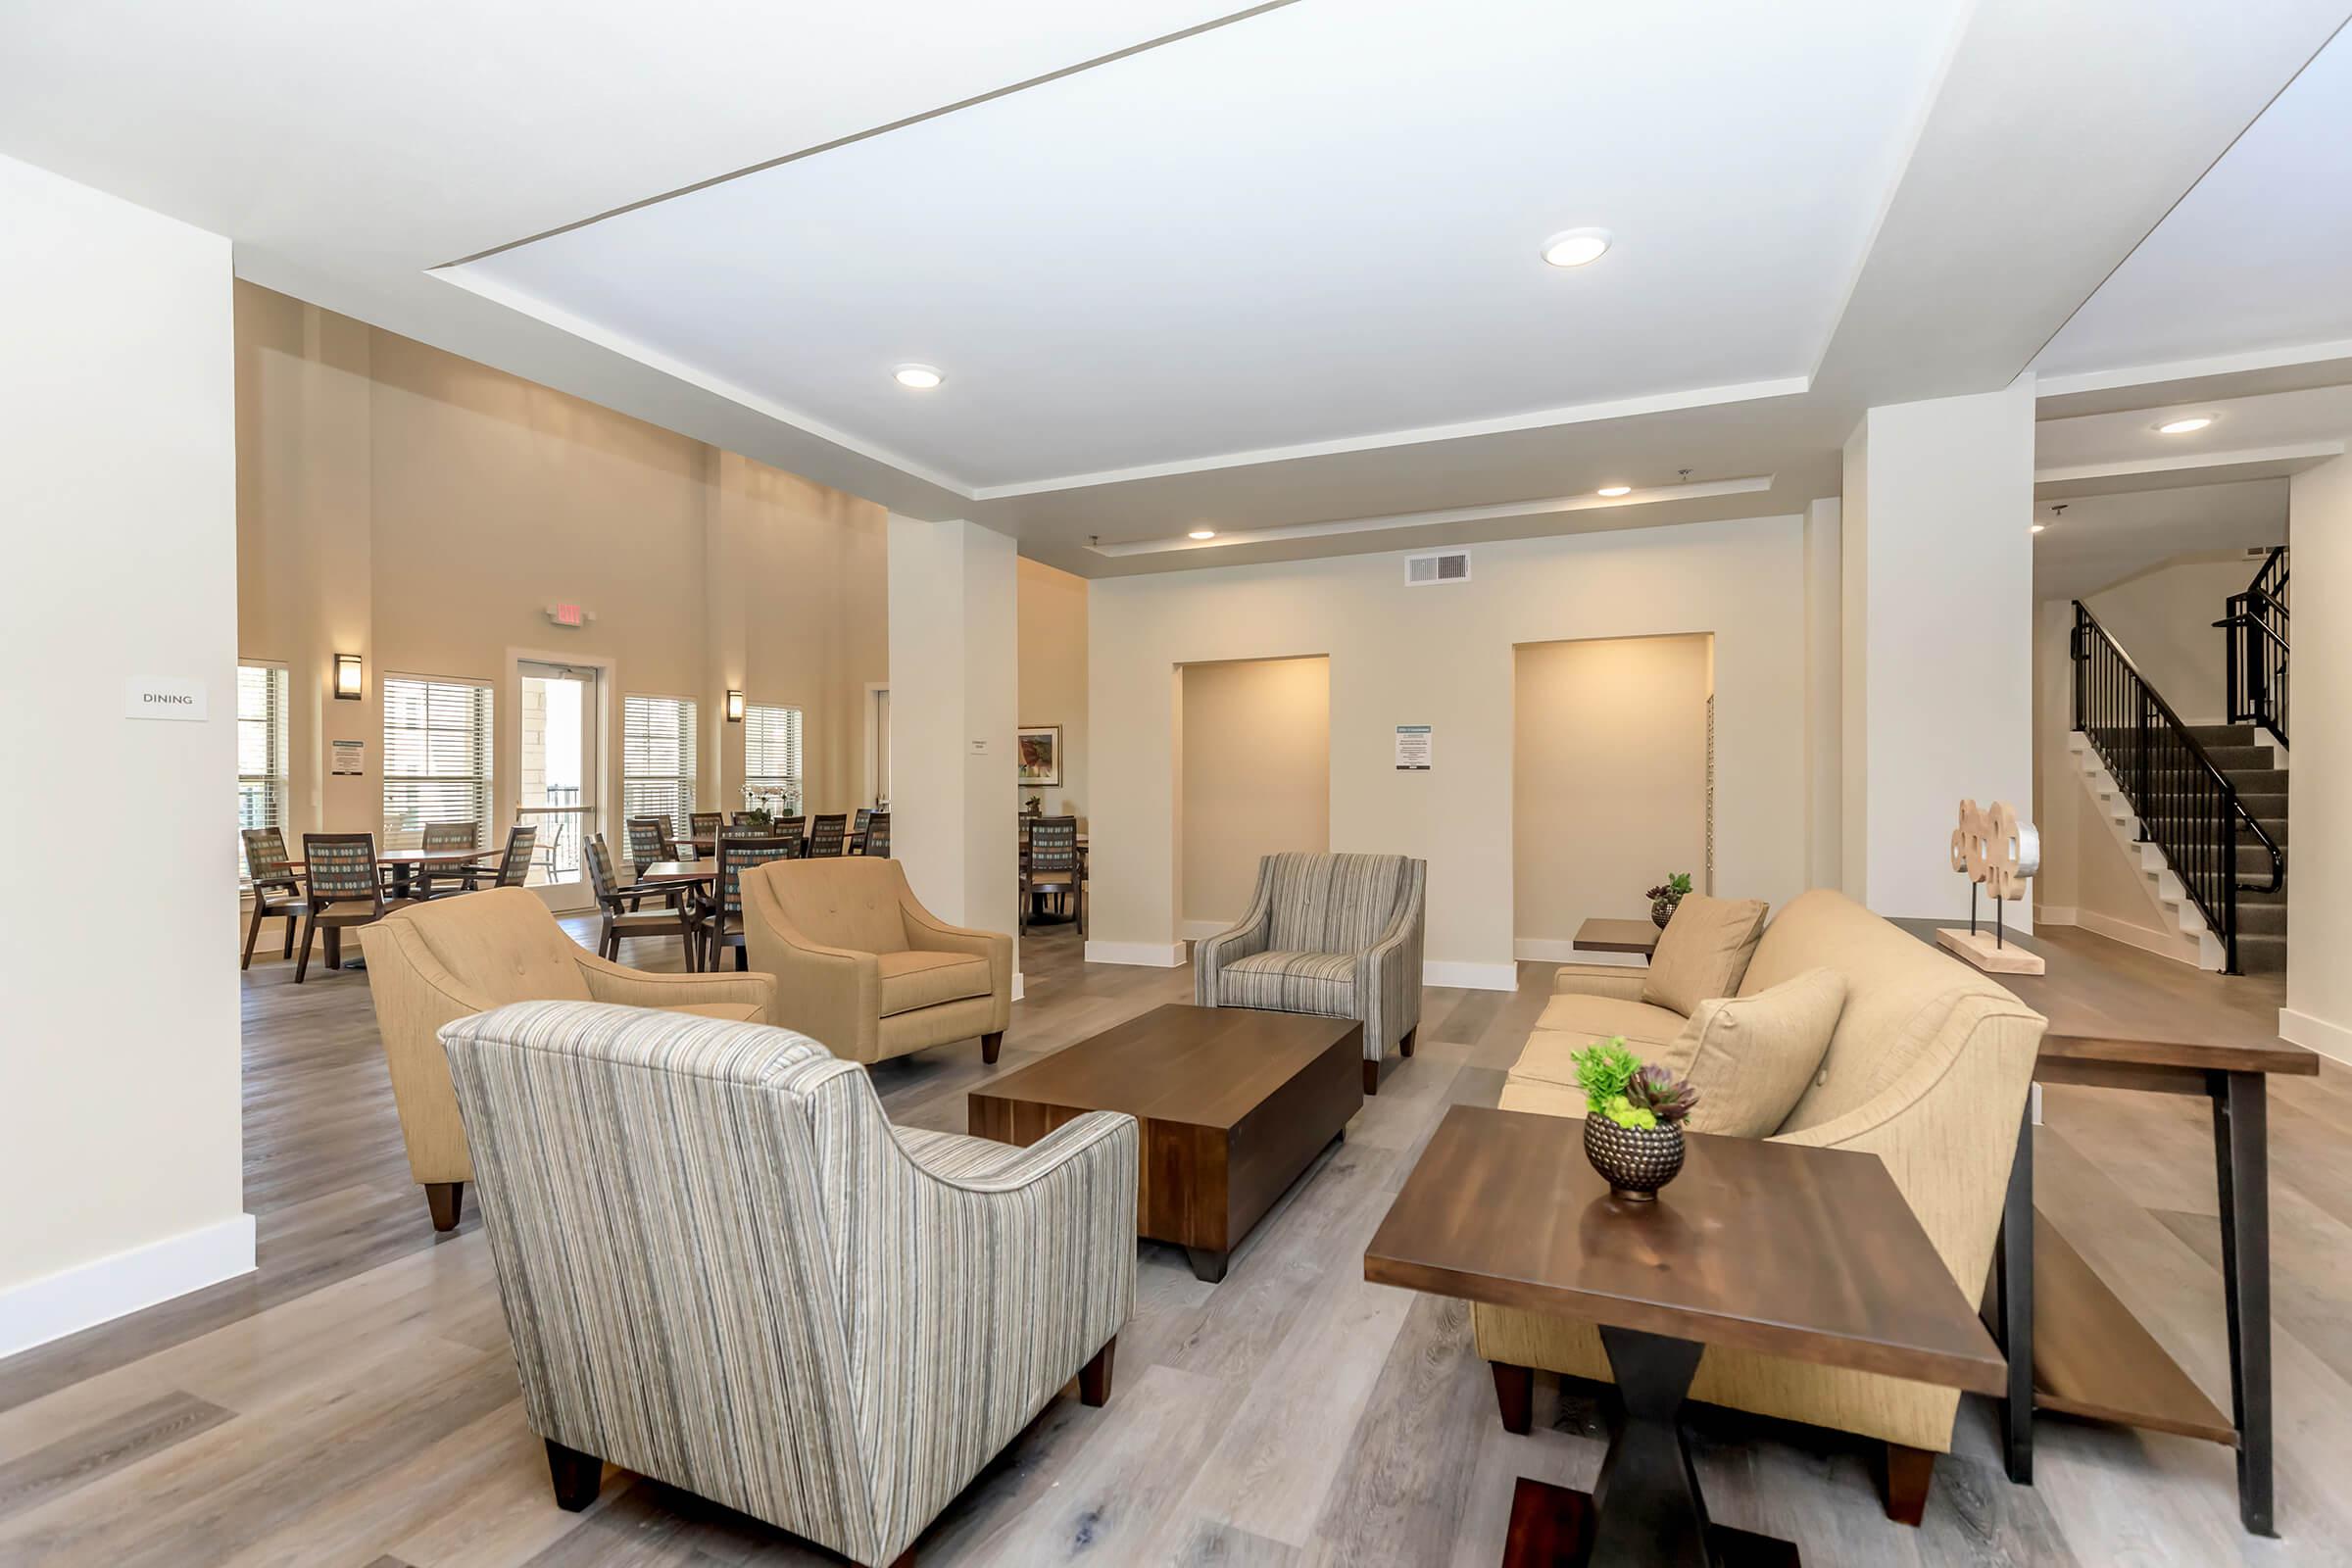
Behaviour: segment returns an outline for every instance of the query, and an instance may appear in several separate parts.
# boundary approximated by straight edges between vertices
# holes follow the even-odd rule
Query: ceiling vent
[[[1466,550],[1406,557],[1405,563],[1405,581],[1408,586],[1420,586],[1469,581],[1470,577],[1470,559]]]

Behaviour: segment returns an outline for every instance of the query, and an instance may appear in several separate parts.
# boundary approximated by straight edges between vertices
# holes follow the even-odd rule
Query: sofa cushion
[[[1579,993],[1558,993],[1551,998],[1537,1021],[1537,1031],[1574,1034],[1578,1050],[1594,1040],[1623,1036],[1632,1050],[1645,1060],[1657,1059],[1667,1046],[1681,1035],[1689,1022],[1679,1013],[1643,1003]]]
[[[880,979],[879,1016],[887,1017],[942,1004],[991,994],[991,973],[987,960],[974,955],[937,951],[903,951],[875,954]]]
[[[1685,897],[1659,938],[1644,978],[1642,1000],[1689,1016],[1703,1000],[1736,995],[1765,924],[1768,906],[1760,900],[1722,900],[1694,894]]]
[[[1777,1132],[1813,1081],[1844,1004],[1848,984],[1838,972],[1819,967],[1746,997],[1713,999],[1700,1003],[1681,1034],[1658,1059],[1697,1090],[1699,1098],[1688,1120],[1690,1131],[1759,1139]]]
[[[1230,961],[1219,969],[1217,1004],[1341,1017],[1354,1016],[1355,958],[1352,954],[1289,951],[1270,951]]]
[[[707,1003],[670,1006],[660,1009],[676,1013],[733,1021],[764,1022],[764,1009],[760,1004],[740,1003]]]

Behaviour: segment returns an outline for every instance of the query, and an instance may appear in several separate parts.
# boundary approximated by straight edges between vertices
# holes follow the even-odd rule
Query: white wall
[[[2003,391],[1871,409],[1847,446],[1841,525],[1844,821],[1842,877],[1846,890],[1880,913],[1938,916],[1966,911],[1969,884],[1950,870],[1948,845],[1960,799],[2023,803],[2033,798],[2033,610],[2031,535],[2034,379],[2028,373]]]
[[[0,623],[0,707],[17,743],[35,736],[56,766],[18,754],[0,773],[0,816],[33,839],[72,843],[72,887],[20,886],[0,908],[5,1022],[0,1033],[0,1355],[251,1268],[253,1224],[242,1212],[234,843],[229,806],[235,769],[236,557],[230,247],[227,241],[8,159],[0,159],[0,508],[13,592]],[[210,716],[198,723],[126,719],[125,684],[136,676],[194,681],[206,692]],[[74,900],[96,900],[109,924],[79,930],[64,912]]]
[[[1470,583],[1408,589],[1399,553],[1099,579],[1093,585],[1090,668],[1093,871],[1090,956],[1123,961],[1180,962],[1176,836],[1178,666],[1189,662],[1323,654],[1331,656],[1331,843],[1333,850],[1403,853],[1430,860],[1426,957],[1437,984],[1513,985],[1512,794],[1514,645],[1570,639],[1713,632],[1717,674],[1717,889],[1783,903],[1806,885],[1802,518],[1787,516],[1475,546]],[[1411,774],[1394,769],[1395,726],[1434,724],[1433,770]]]
[[[1842,630],[1841,502],[1838,497],[1814,501],[1808,508],[1804,524],[1806,705],[1805,720],[1809,782],[1806,820],[1809,882],[1814,886],[1835,887],[1842,884]]]
[[[2352,1063],[2352,458],[2337,458],[2291,479],[2289,523],[2295,609],[2288,724],[2293,762],[2288,771],[2290,820],[2287,993],[2281,1034]]]
[[[2226,612],[2228,597],[2245,591],[2262,563],[2234,551],[2218,557],[2203,555],[2174,560],[2085,597],[2085,605],[2138,667],[2145,680],[2190,724],[2223,723],[2227,712],[2225,634],[2211,624]]]

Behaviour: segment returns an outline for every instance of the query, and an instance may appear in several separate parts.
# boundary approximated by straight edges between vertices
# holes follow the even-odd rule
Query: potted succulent
[[[1654,923],[1661,929],[1666,928],[1683,898],[1693,890],[1690,873],[1675,873],[1646,892],[1645,896],[1651,900],[1651,913]]]
[[[1682,1123],[1698,1102],[1697,1092],[1663,1066],[1642,1064],[1620,1036],[1597,1042],[1571,1056],[1588,1102],[1584,1141],[1589,1161],[1611,1185],[1613,1196],[1628,1201],[1653,1202],[1656,1192],[1680,1173],[1686,1152]]]

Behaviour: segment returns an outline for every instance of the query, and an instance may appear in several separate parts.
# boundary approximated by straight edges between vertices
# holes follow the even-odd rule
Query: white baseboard
[[[1089,940],[1085,946],[1084,957],[1086,962],[1159,967],[1182,967],[1187,960],[1183,942],[1159,943],[1105,942]]]
[[[1577,951],[1572,939],[1516,938],[1514,942],[1514,957],[1519,960],[1536,962],[1578,963],[1606,966],[1645,967],[1646,961],[1641,955]]]
[[[0,1357],[4,1357],[186,1294],[251,1272],[256,1266],[256,1226],[252,1214],[239,1214],[231,1219],[33,1279],[0,1292]]]
[[[2129,946],[2195,967],[2195,958],[2181,951],[2182,934],[2168,938],[2166,933],[2136,926],[2094,910],[2077,909],[2077,924],[2082,929]]]
[[[1025,996],[1025,980],[1023,972],[1016,970],[1011,979],[1010,1000],[1015,1003],[1021,1002]]]
[[[2047,926],[2074,926],[2080,924],[2080,914],[2077,906],[2065,906],[2035,905],[2033,911],[2033,922],[2036,928]]]
[[[1180,921],[1178,934],[1183,939],[1197,941],[1212,937],[1232,928],[1236,921],[1199,920]]]
[[[1423,982],[1426,986],[1497,991],[1516,991],[1518,984],[1516,963],[1494,963],[1425,960]]]
[[[2345,1065],[2352,1066],[2352,1029],[2297,1010],[2282,1007],[2279,1012],[2279,1034],[2284,1040],[2306,1047]]]

